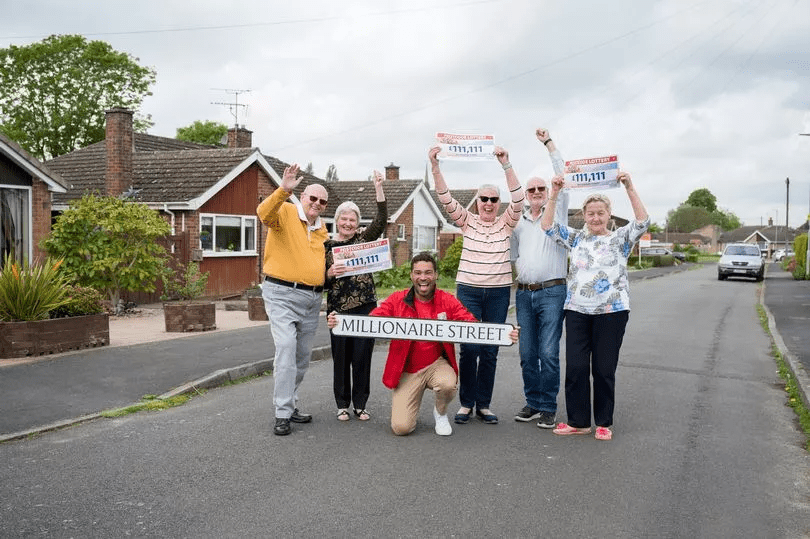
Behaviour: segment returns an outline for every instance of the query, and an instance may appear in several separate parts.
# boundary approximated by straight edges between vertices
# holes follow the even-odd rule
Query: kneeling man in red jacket
[[[456,361],[454,344],[447,342],[403,340],[392,340],[383,374],[383,384],[393,390],[392,398],[391,427],[395,435],[408,435],[415,429],[418,413],[425,389],[432,389],[435,393],[435,404],[433,412],[435,420],[435,432],[440,435],[452,435],[452,428],[447,416],[447,407],[454,397],[457,389],[458,367]],[[413,257],[411,265],[412,288],[394,293],[371,312],[370,316],[430,319],[476,322],[475,317],[451,294],[435,288],[438,275],[436,260],[430,253],[422,252]],[[338,324],[334,313],[330,313],[327,320],[329,328],[333,328]],[[510,334],[513,342],[517,342],[517,329]]]

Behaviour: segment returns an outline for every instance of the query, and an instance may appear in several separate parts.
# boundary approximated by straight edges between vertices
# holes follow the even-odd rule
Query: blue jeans
[[[490,406],[494,384],[498,346],[461,343],[460,347],[459,366],[459,399],[462,407],[486,409]],[[505,323],[511,294],[511,286],[485,288],[457,284],[457,298],[479,321],[493,323]]]
[[[275,418],[290,418],[297,405],[299,387],[309,366],[314,339],[318,326],[322,297],[322,293],[291,288],[265,281],[261,284],[266,311],[270,321],[270,327],[275,347],[275,353],[273,367]]]
[[[564,315],[564,306],[566,294],[566,285],[562,284],[541,290],[532,291],[517,289],[516,294],[516,317],[520,330],[519,348],[526,404],[535,410],[556,413],[557,407],[557,397],[560,386],[560,370],[559,353]]]

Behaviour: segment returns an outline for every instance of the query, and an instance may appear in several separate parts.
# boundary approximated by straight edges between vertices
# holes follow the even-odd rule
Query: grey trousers
[[[317,330],[322,299],[322,293],[292,288],[264,281],[262,285],[263,298],[270,323],[271,332],[275,347],[274,366],[274,396],[275,418],[290,418],[297,405],[299,387],[309,366],[314,338]]]

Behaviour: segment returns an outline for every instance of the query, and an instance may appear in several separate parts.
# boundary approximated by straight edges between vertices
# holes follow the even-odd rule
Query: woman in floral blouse
[[[366,315],[378,305],[372,273],[341,277],[347,270],[344,262],[334,260],[333,248],[376,240],[384,231],[387,221],[387,206],[382,186],[383,178],[379,171],[374,171],[374,182],[377,204],[377,213],[371,225],[359,232],[360,212],[355,202],[347,201],[337,207],[335,214],[336,237],[325,242],[326,254],[326,271],[325,288],[327,292],[327,311],[353,315]],[[350,420],[348,409],[352,403],[355,416],[363,422],[371,417],[365,408],[370,392],[370,367],[374,344],[374,338],[342,336],[330,334],[334,373],[333,389],[338,410],[337,418],[342,421]]]
[[[599,194],[589,195],[583,203],[584,229],[574,230],[553,221],[556,200],[563,185],[563,177],[559,175],[554,178],[546,210],[540,223],[548,235],[570,250],[570,258],[565,305],[566,315],[566,363],[565,388],[568,423],[559,423],[553,432],[559,435],[586,434],[591,433],[591,372],[593,377],[593,415],[596,426],[595,439],[611,440],[614,408],[615,374],[624,333],[630,309],[627,261],[634,244],[649,227],[648,214],[633,185],[629,173],[620,172],[617,179],[624,185],[636,218],[626,225],[613,231],[607,229],[611,216],[611,202],[606,196]]]

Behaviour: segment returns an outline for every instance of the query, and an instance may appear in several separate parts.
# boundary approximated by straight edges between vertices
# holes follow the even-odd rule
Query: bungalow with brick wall
[[[7,254],[11,253],[17,262],[32,261],[42,258],[47,254],[40,248],[40,243],[50,233],[52,193],[66,193],[66,183],[59,175],[22,149],[19,145],[0,133],[0,268],[2,268]]]
[[[233,296],[260,282],[262,253],[266,230],[256,216],[256,206],[277,188],[287,164],[261,153],[258,148],[251,147],[252,132],[241,127],[229,129],[227,148],[219,148],[133,132],[132,111],[116,108],[107,111],[105,140],[47,161],[48,167],[58,172],[68,184],[67,192],[55,195],[53,210],[65,210],[70,202],[88,193],[125,197],[129,200],[143,203],[161,214],[171,226],[172,232],[167,245],[178,262],[199,261],[201,271],[210,273],[205,295],[217,297]],[[306,185],[315,181],[325,183],[310,174],[304,174],[304,179],[291,198],[296,198]],[[156,301],[159,295],[136,294],[126,299],[140,302]],[[330,193],[330,204],[340,201]]]
[[[766,256],[771,257],[776,250],[792,247],[796,234],[796,230],[782,226],[774,225],[772,218],[769,218],[768,226],[744,226],[731,231],[723,232],[718,239],[718,247],[721,252],[729,243],[749,243],[758,245],[762,253]]]

